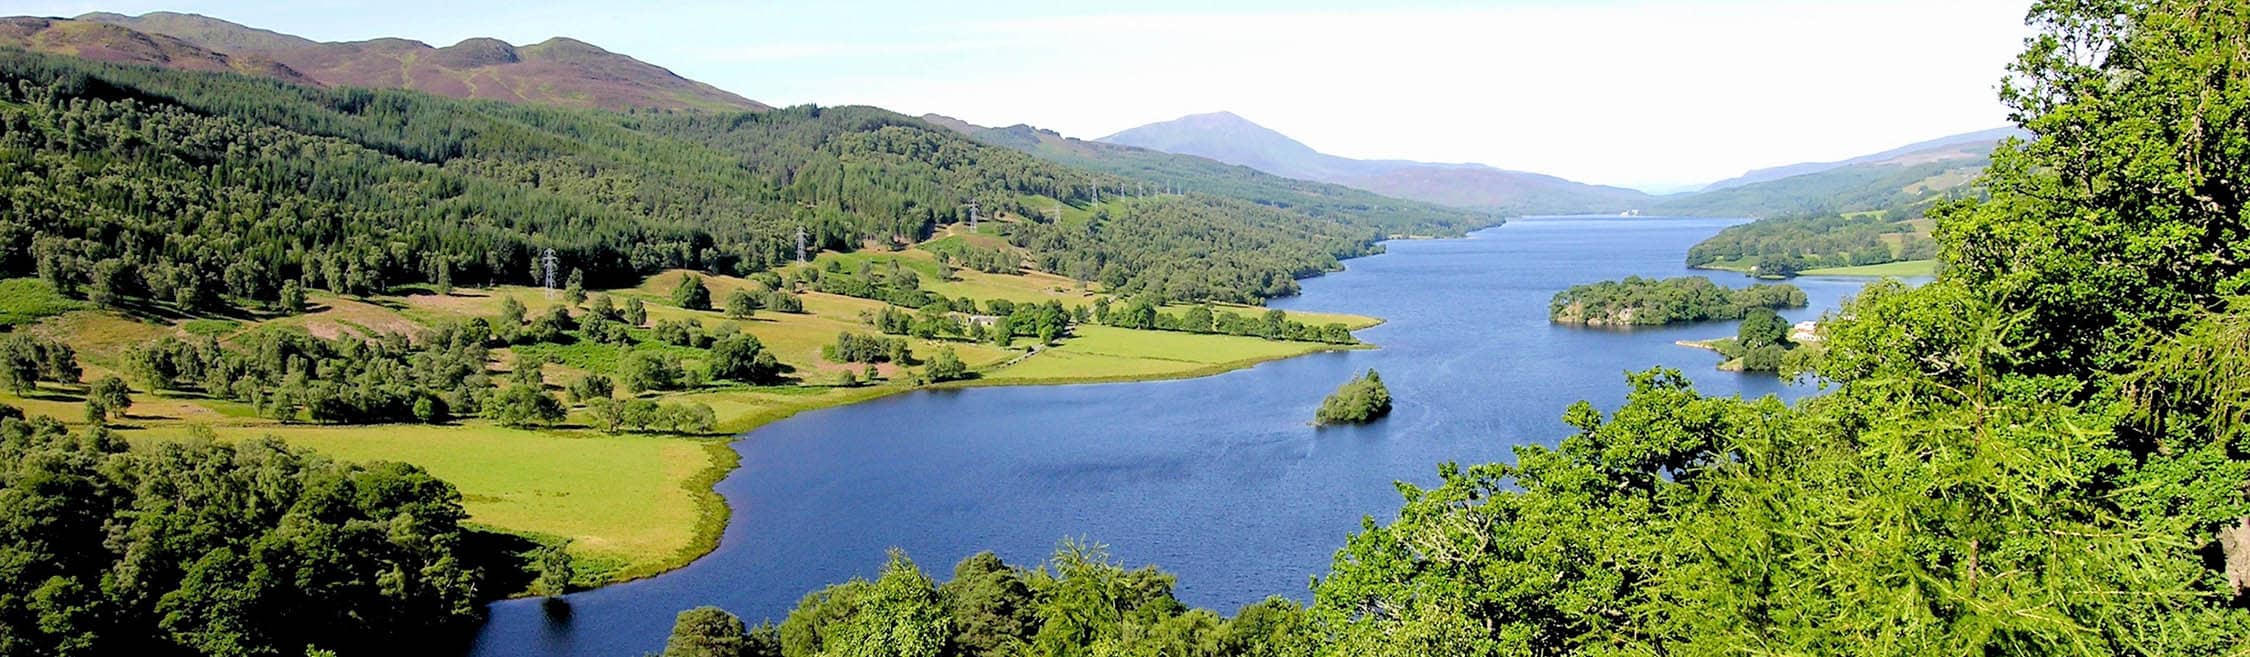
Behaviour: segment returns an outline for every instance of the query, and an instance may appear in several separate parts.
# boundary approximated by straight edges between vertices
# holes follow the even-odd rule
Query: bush
[[[1386,414],[1391,410],[1392,402],[1390,394],[1377,373],[1371,368],[1364,376],[1346,383],[1324,401],[1316,413],[1316,422],[1323,425],[1367,423]]]

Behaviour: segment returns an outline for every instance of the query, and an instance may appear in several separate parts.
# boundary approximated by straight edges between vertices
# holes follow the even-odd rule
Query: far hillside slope
[[[1947,136],[1906,145],[1877,153],[1829,162],[1807,162],[1752,170],[1740,176],[1712,183],[1700,190],[1706,192],[1832,170],[1856,165],[1913,160],[1932,161],[1952,158],[1966,152],[1979,156],[1989,153],[1992,146],[2003,139],[2026,135],[2019,128],[2005,127]]]
[[[1454,236],[1502,221],[1496,214],[1389,197],[1347,186],[1281,177],[1247,166],[1227,164],[1202,157],[1176,154],[1130,146],[1068,138],[1053,131],[1022,125],[999,128],[983,127],[949,117],[933,114],[920,117],[926,122],[964,134],[980,142],[1019,150],[1049,162],[1123,176],[1136,181],[1126,193],[1171,189],[1238,198],[1273,207],[1293,209],[1314,216],[1361,215],[1391,235]]]
[[[1398,198],[1510,214],[1614,212],[1643,208],[1654,203],[1654,197],[1635,190],[1585,184],[1542,174],[1505,170],[1477,164],[1444,164],[1389,160],[1360,160],[1321,153],[1284,135],[1228,112],[1215,112],[1136,127],[1103,138],[1099,141],[1212,159],[1286,177],[1339,184]]]
[[[1990,153],[2001,140],[2022,134],[2009,128],[1947,137],[1833,163],[1802,164],[1750,172],[1744,178],[1758,178],[1768,172],[1802,169],[1808,172],[1739,184],[1725,180],[1702,192],[1669,198],[1654,207],[1655,212],[1680,215],[1765,217],[1869,211],[1918,205],[1955,195],[1973,193],[1973,185],[1990,161]]]

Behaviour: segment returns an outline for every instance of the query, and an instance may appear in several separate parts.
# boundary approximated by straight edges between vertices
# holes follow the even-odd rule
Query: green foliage
[[[511,385],[499,390],[483,407],[484,416],[498,424],[511,427],[528,427],[554,424],[564,420],[565,411],[560,402],[551,395],[534,386],[526,385]]]
[[[746,290],[738,288],[729,293],[725,302],[725,314],[731,319],[746,319],[753,315],[758,306],[756,299]]]
[[[700,277],[690,274],[683,277],[670,293],[674,305],[687,310],[711,310],[711,293]]]
[[[940,349],[930,362],[925,371],[925,375],[929,381],[939,382],[965,378],[970,374],[966,366],[952,347],[945,347]]]
[[[746,334],[733,334],[718,340],[711,347],[707,361],[711,379],[728,379],[755,384],[768,384],[776,382],[781,375],[783,367],[756,337]]]
[[[1317,590],[1316,617],[1337,639],[1323,654],[2126,654],[2223,655],[2238,651],[2250,629],[2241,586],[2222,577],[2215,538],[2250,515],[2250,445],[2241,440],[2242,312],[2223,301],[2245,281],[2242,202],[2250,86],[2228,72],[2250,64],[2235,38],[2250,26],[2250,6],[2160,2],[2038,3],[2031,18],[2038,29],[2003,94],[2037,138],[2001,149],[1987,178],[1992,198],[1949,204],[1934,212],[1945,266],[1931,285],[1874,284],[1827,324],[1814,366],[1833,392],[1791,408],[1774,401],[1701,398],[1674,372],[1636,374],[1627,404],[1606,420],[1583,404],[1565,416],[1580,432],[1554,449],[1519,447],[1515,464],[1441,468],[1441,487],[1409,488],[1399,520],[1355,534]]]
[[[155,443],[138,450],[98,427],[74,436],[48,418],[0,419],[0,611],[0,655],[295,655],[325,650],[344,656],[445,651],[477,618],[478,571],[467,566],[459,494],[413,466],[392,463],[364,466],[333,463],[266,438],[229,445],[203,441]]]
[[[24,333],[12,333],[0,337],[0,385],[19,395],[30,390],[41,380],[59,383],[77,383],[83,374],[76,360],[75,350],[67,343]]]
[[[687,373],[678,356],[663,352],[635,351],[626,356],[620,372],[621,379],[627,391],[634,394],[650,391],[660,391],[677,389],[685,385]]]
[[[1550,303],[1550,318],[1557,323],[1603,326],[1655,325],[1741,318],[1753,308],[1799,308],[1808,304],[1803,290],[1787,284],[1756,284],[1740,290],[1720,286],[1701,276],[1657,280],[1630,276],[1620,281],[1607,281],[1571,287],[1557,294]]]
[[[704,606],[682,611],[677,617],[671,633],[661,657],[746,657],[765,654],[751,650],[751,638],[738,618],[717,607]]]
[[[99,424],[108,420],[112,413],[122,417],[132,404],[129,388],[124,380],[114,375],[106,375],[89,385],[86,396],[88,421]]]
[[[870,365],[880,362],[890,362],[902,365],[911,364],[911,356],[906,341],[902,339],[863,335],[849,332],[839,333],[836,343],[822,346],[822,357],[830,362],[843,363],[866,363]]]
[[[574,571],[573,561],[566,549],[567,545],[552,545],[540,549],[533,567],[535,578],[532,584],[532,589],[535,594],[547,597],[561,596],[569,591]]]
[[[1325,399],[1316,412],[1316,422],[1322,425],[1366,423],[1388,414],[1392,406],[1391,395],[1376,372],[1370,369],[1366,374],[1346,383]]]
[[[1268,310],[1253,318],[1230,312],[1215,312],[1207,306],[1192,307],[1178,316],[1159,311],[1157,302],[1141,297],[1118,308],[1105,304],[1098,304],[1097,314],[1105,324],[1124,328],[1261,337],[1270,340],[1313,342],[1332,344],[1358,344],[1358,340],[1344,324],[1336,323],[1315,326],[1289,319],[1284,311]]]
[[[1205,610],[1189,609],[1172,595],[1173,577],[1152,568],[1126,569],[1109,561],[1102,548],[1065,542],[1048,564],[1038,569],[1013,568],[988,552],[974,555],[956,565],[951,581],[936,583],[896,550],[876,581],[855,580],[807,594],[776,631],[765,628],[745,632],[739,619],[718,609],[700,608],[681,613],[665,655],[776,655],[806,657],[847,655],[999,657],[1010,655],[1204,655],[1212,657],[1307,656],[1316,636],[1302,608],[1279,598],[1246,606],[1233,622]]]
[[[485,367],[490,333],[482,320],[441,325],[413,339],[393,334],[369,341],[350,337],[326,340],[288,331],[252,331],[223,344],[207,336],[191,342],[165,336],[126,352],[120,370],[148,391],[197,390],[210,397],[244,402],[266,417],[295,422],[302,415],[321,423],[361,423],[441,420],[452,414],[476,415],[493,392]],[[538,371],[521,365],[544,355],[519,353],[519,370]],[[534,413],[510,417],[533,418],[544,417]],[[537,404],[520,396],[516,401]]]
[[[1761,307],[1751,309],[1744,314],[1738,329],[1737,343],[1742,349],[1754,350],[1770,346],[1782,345],[1788,342],[1791,324],[1771,309]]]
[[[1860,266],[1935,257],[1937,243],[1910,223],[1921,216],[1911,209],[1894,209],[1879,213],[1847,215],[1796,215],[1763,219],[1727,228],[1688,249],[1687,266],[1696,267],[1722,262],[1745,262],[1758,267],[1759,273],[1786,277],[1802,269]],[[1797,266],[1786,274],[1775,270],[1766,263],[1769,258],[1780,264],[1793,261]]]

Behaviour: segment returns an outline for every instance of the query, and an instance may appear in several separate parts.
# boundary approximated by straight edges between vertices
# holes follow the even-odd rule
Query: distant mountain
[[[921,117],[925,122],[961,133],[979,142],[1014,149],[1054,163],[1121,176],[1138,181],[1140,189],[1155,190],[1168,188],[1247,200],[1264,205],[1297,210],[1313,216],[1362,216],[1394,235],[1458,235],[1472,229],[1501,223],[1500,215],[1389,197],[1352,187],[1284,177],[1245,166],[1229,164],[1212,159],[1117,144],[1067,138],[1055,132],[1026,125],[995,128],[980,126],[947,116],[929,114]]]
[[[768,106],[677,75],[668,70],[576,40],[559,37],[521,48],[497,39],[473,38],[441,49],[413,40],[390,38],[338,43],[320,42],[198,15],[160,12],[135,16],[96,12],[73,19],[22,17],[0,19],[0,45],[119,63],[147,64],[185,70],[230,71],[310,85],[408,89],[446,96],[572,107],[765,110]]]
[[[172,36],[222,52],[269,52],[317,46],[319,42],[301,37],[241,25],[201,15],[159,11],[133,16],[104,12],[93,12],[78,16],[75,20],[116,25],[142,32]]]
[[[1698,193],[1668,198],[1654,207],[1652,212],[1685,215],[1766,217],[1864,211],[1916,205],[1964,192],[1990,162],[1990,154],[1999,141],[2028,134],[2011,127],[1938,138],[1868,155],[1832,162],[1799,164],[1757,170],[1713,185]]]
[[[1997,142],[2010,137],[2021,137],[2028,134],[2018,128],[2004,127],[1948,136],[1920,142],[1873,154],[1832,162],[1809,162],[1752,170],[1740,176],[1712,183],[1700,191],[1712,191],[1795,176],[1817,173],[1855,165],[1924,163],[1952,159],[1972,159],[1986,156]]]
[[[1289,137],[1228,112],[1216,112],[1141,126],[1102,138],[1098,141],[1204,158],[1245,166],[1284,177],[1340,184],[1388,196],[1450,206],[1518,214],[1622,211],[1653,205],[1654,197],[1632,189],[1584,184],[1542,174],[1505,170],[1477,164],[1443,164],[1390,160],[1359,160],[1321,153]]]

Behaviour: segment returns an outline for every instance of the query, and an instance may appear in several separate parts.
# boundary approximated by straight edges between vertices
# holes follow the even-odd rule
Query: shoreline
[[[1170,381],[1203,378],[1254,367],[1261,364],[1318,354],[1380,349],[1378,345],[1363,343],[1352,345],[1325,345],[1305,352],[1257,357],[1207,365],[1193,369],[1158,374],[1008,379],[967,379],[919,385],[889,384],[869,387],[820,403],[776,409],[746,416],[720,426],[720,430],[730,437],[697,439],[713,460],[681,484],[694,500],[698,514],[690,543],[666,559],[619,572],[601,583],[570,591],[578,593],[655,577],[679,570],[716,551],[732,518],[732,508],[715,487],[740,467],[741,457],[734,446],[762,427],[808,412],[841,408],[907,393],[928,390],[962,390],[974,388],[1060,386]],[[525,592],[517,592],[491,599],[487,604],[538,597]],[[1381,317],[1368,327],[1386,322]]]

